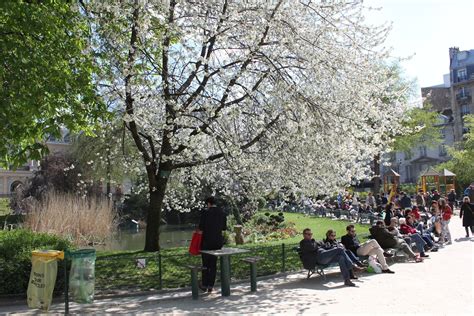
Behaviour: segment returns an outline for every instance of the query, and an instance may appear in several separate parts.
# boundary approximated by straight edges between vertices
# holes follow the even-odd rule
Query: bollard
[[[158,252],[158,256],[159,272],[159,289],[161,290],[163,288],[162,271],[162,261],[161,252]]]
[[[198,294],[198,284],[197,269],[193,268],[191,270],[191,276],[192,294],[192,298],[193,300],[197,300],[199,295]]]
[[[257,272],[256,261],[252,261],[254,262],[250,262],[251,276],[251,292],[256,292],[257,290]]]
[[[65,310],[65,315],[68,315],[69,313],[69,298],[68,291],[69,286],[67,268],[67,264],[68,260],[66,257],[64,260],[64,292]]]
[[[282,272],[285,272],[286,270],[286,250],[285,245],[286,244],[282,243]]]

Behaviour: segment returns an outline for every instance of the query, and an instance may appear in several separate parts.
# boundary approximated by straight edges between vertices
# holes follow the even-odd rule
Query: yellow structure
[[[392,169],[391,169],[386,173],[384,175],[384,179],[383,177],[384,185],[384,192],[392,192],[396,191],[400,182],[400,174],[399,174]]]
[[[443,169],[440,173],[440,185],[442,192],[446,193],[447,194],[452,190],[450,189],[455,189],[455,182],[456,174],[446,169]]]
[[[433,188],[440,192],[440,176],[441,176],[436,170],[432,168],[428,168],[427,170],[423,171],[420,175],[420,179],[417,186],[417,192],[420,188],[423,192],[427,192],[429,190]]]

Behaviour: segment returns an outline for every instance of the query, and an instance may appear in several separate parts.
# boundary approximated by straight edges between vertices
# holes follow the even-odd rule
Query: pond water
[[[98,250],[108,251],[129,250],[143,250],[145,243],[145,229],[141,229],[137,230],[121,230],[114,235],[113,237],[106,241],[105,245],[97,245],[94,247]],[[185,225],[165,225],[161,227],[160,240],[160,244],[163,249],[175,247],[188,246],[190,242],[194,228],[193,226]]]

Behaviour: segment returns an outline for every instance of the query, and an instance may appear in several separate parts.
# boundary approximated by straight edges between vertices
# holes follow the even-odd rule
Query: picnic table
[[[219,257],[220,261],[221,281],[221,296],[230,296],[230,255],[245,253],[250,251],[246,249],[236,248],[223,248],[218,250],[201,250],[201,254],[202,253],[214,256]]]

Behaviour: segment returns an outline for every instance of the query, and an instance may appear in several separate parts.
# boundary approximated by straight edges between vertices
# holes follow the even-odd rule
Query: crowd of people
[[[347,209],[353,210],[357,212],[370,212],[379,219],[369,229],[370,234],[369,240],[361,244],[357,238],[355,226],[351,224],[346,227],[346,233],[338,242],[335,231],[331,229],[326,232],[326,238],[320,242],[313,239],[311,228],[306,228],[303,232],[303,239],[300,243],[300,255],[305,267],[333,263],[338,263],[346,286],[356,286],[351,280],[357,279],[355,272],[363,270],[367,265],[363,260],[371,257],[380,265],[382,273],[394,273],[387,264],[386,258],[394,255],[387,250],[393,249],[397,252],[403,252],[410,262],[422,263],[424,258],[429,257],[428,252],[435,252],[447,245],[452,245],[452,240],[449,225],[456,203],[456,194],[453,189],[444,197],[435,190],[425,193],[421,189],[414,198],[403,192],[396,195],[391,195],[390,201],[387,194],[375,195],[369,192],[364,204],[356,197],[346,197],[342,203],[347,203]],[[469,230],[474,237],[474,205],[470,203],[474,200],[474,182],[464,192],[459,214],[466,232],[466,237],[469,237]]]

